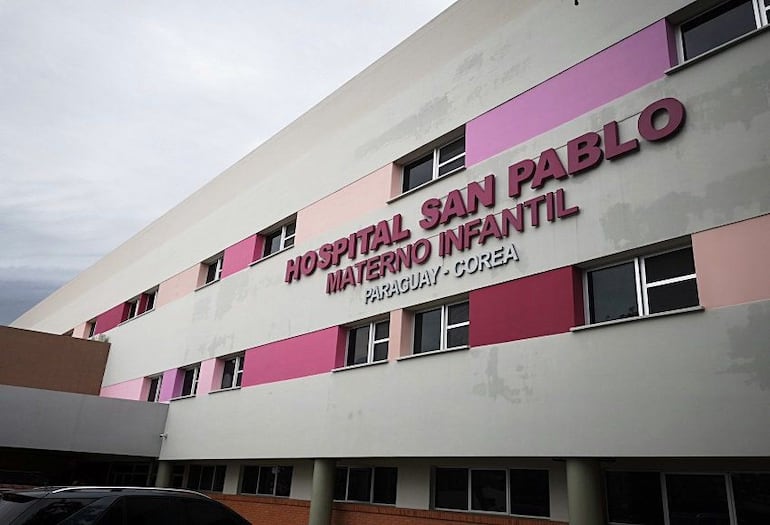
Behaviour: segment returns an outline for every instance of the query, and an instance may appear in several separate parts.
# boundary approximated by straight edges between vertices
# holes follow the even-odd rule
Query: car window
[[[0,499],[0,523],[11,523],[12,520],[20,515],[25,511],[40,501],[39,499],[19,494],[8,493],[2,495],[2,499]]]
[[[71,516],[95,500],[94,498],[47,498],[43,500],[44,505],[36,510],[32,515],[26,516],[22,523],[25,525],[57,525],[70,516]]]
[[[184,510],[184,523],[187,525],[248,525],[250,523],[223,505],[212,500],[194,499],[180,499]]]
[[[171,496],[139,496],[126,496],[122,498],[125,509],[126,524],[135,525],[178,525],[178,518],[179,510],[177,504],[178,498]]]

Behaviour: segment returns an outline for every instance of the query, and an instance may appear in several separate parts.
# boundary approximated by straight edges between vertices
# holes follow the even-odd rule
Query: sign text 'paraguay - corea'
[[[285,281],[289,283],[311,275],[317,270],[328,270],[325,293],[329,294],[401,273],[405,269],[426,264],[434,253],[430,237],[437,237],[437,253],[442,258],[484,244],[491,239],[509,239],[513,232],[523,233],[529,228],[537,228],[542,224],[579,215],[580,207],[569,201],[564,188],[555,188],[521,202],[522,191],[526,184],[533,190],[545,189],[573,176],[579,176],[597,167],[605,160],[616,159],[640,150],[639,138],[621,139],[617,120],[604,125],[601,133],[589,132],[566,142],[566,165],[553,147],[542,151],[537,160],[525,159],[508,166],[507,197],[519,202],[498,212],[473,218],[452,228],[445,227],[454,219],[475,216],[484,208],[494,208],[497,177],[491,173],[481,181],[468,183],[466,187],[450,191],[445,199],[429,198],[422,203],[419,226],[428,234],[412,242],[380,252],[380,250],[412,239],[413,231],[404,227],[402,214],[380,221],[287,261]],[[639,136],[647,142],[657,142],[674,136],[685,123],[685,108],[681,102],[673,98],[664,98],[649,105],[639,115],[637,125]],[[364,296],[367,303],[437,283],[442,266],[435,266],[367,289]],[[509,244],[495,250],[485,252],[456,261],[451,269],[444,269],[444,274],[458,276],[500,266],[519,259],[515,246]]]

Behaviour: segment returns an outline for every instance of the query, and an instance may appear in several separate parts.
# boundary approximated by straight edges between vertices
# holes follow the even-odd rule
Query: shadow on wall
[[[751,304],[748,310],[747,322],[745,326],[728,329],[728,335],[731,346],[730,357],[735,361],[733,365],[726,369],[724,373],[739,373],[748,375],[747,384],[757,384],[762,391],[770,389],[770,333],[770,301]]]

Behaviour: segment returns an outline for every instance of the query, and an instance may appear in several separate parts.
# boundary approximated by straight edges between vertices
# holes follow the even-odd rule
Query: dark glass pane
[[[151,294],[147,294],[147,301],[145,309],[145,311],[148,311],[153,309],[156,295],[155,293],[149,293]]]
[[[264,255],[266,256],[276,252],[280,250],[281,232],[279,231],[268,235],[265,239],[265,246]]]
[[[382,321],[384,322],[379,322],[375,324],[375,332],[374,339],[377,340],[387,339],[389,336],[389,321]]]
[[[256,494],[257,490],[257,486],[259,474],[259,467],[255,466],[246,466],[243,470],[243,476],[241,490],[242,493]]]
[[[369,468],[350,468],[348,476],[348,495],[347,499],[350,501],[358,501],[369,502],[371,495],[371,482],[372,470]]]
[[[348,345],[347,366],[358,364],[366,363],[368,358],[369,325],[349,330]]]
[[[192,391],[193,387],[193,382],[195,373],[195,369],[189,369],[185,371],[183,381],[181,396],[185,396],[190,395],[194,392]]]
[[[451,325],[469,321],[469,304],[466,300],[466,302],[455,304],[448,307],[448,324]]]
[[[745,473],[732,475],[732,484],[738,525],[764,525],[770,523],[770,473]]]
[[[207,271],[206,283],[208,283],[213,282],[216,278],[217,268],[217,264],[215,263],[208,266]]]
[[[465,141],[464,137],[463,137],[439,149],[439,164],[443,163],[465,152]]]
[[[222,465],[215,466],[213,485],[212,486],[212,490],[218,492],[222,492],[223,490],[226,470],[226,466]]]
[[[347,482],[347,467],[338,467],[335,471],[335,481],[334,500],[346,500]]]
[[[289,466],[287,467],[278,467],[278,471],[276,479],[276,488],[275,495],[278,496],[289,497],[290,493],[293,470],[293,467]]]
[[[2,499],[0,499],[0,523],[10,523],[17,517],[32,507],[37,505],[38,506],[46,504],[38,499],[18,494],[10,493],[4,495]]]
[[[397,480],[397,468],[389,467],[376,467],[374,471],[373,503],[394,504],[396,503]]]
[[[188,473],[187,485],[187,489],[198,490],[200,486],[201,470],[201,466],[197,465],[190,465]]]
[[[667,474],[666,479],[670,525],[690,525],[694,524],[711,525],[730,525],[724,476],[719,475],[701,475]]]
[[[694,57],[753,30],[757,28],[751,0],[734,0],[721,5],[685,23],[681,27],[685,60]]]
[[[403,172],[403,190],[404,192],[417,187],[430,181],[433,177],[433,155],[432,153],[415,162],[405,166]]]
[[[696,306],[699,304],[699,300],[696,279],[687,280],[665,285],[647,288],[649,314]]]
[[[695,270],[692,249],[688,248],[651,257],[644,259],[646,278],[647,284],[667,279],[694,274]]]
[[[154,402],[156,399],[156,395],[159,384],[159,378],[151,378],[147,401]]]
[[[236,386],[239,387],[242,385],[243,367],[242,369],[243,357],[241,360],[241,368],[237,371],[236,376]]]
[[[417,354],[440,349],[441,333],[441,308],[415,314],[414,343],[414,353]]]
[[[288,248],[293,246],[294,244],[294,237],[289,237],[291,238],[285,239],[284,244],[284,248]]]
[[[466,346],[468,345],[468,333],[469,325],[465,325],[455,328],[449,329],[447,332],[447,348],[454,348]]]
[[[454,171],[460,168],[464,167],[464,163],[465,161],[464,157],[463,157],[438,167],[438,176],[442,176]]]
[[[96,322],[90,322],[88,325],[88,336],[89,338],[94,336],[95,334],[96,326]]]
[[[504,470],[473,470],[471,473],[471,509],[492,512],[506,512],[506,475]]]
[[[549,475],[548,470],[535,470],[517,469],[510,471],[510,477],[511,513],[520,515],[541,516],[550,516]]]
[[[201,472],[201,476],[200,489],[208,491],[212,490],[213,486],[214,470],[214,466],[204,466]]]
[[[437,468],[435,472],[435,507],[441,509],[468,510],[468,470],[461,468]]]
[[[235,359],[231,359],[224,362],[223,372],[221,386],[222,389],[229,388],[233,387],[233,383],[235,371]]]
[[[184,473],[185,467],[182,465],[176,465],[172,467],[171,482],[171,488],[183,488]]]
[[[176,504],[176,500],[161,496],[124,496],[124,500],[126,515],[126,523],[132,525],[154,525],[164,523],[172,524],[177,523],[177,516],[178,512]]]
[[[274,493],[275,477],[276,479],[275,471],[275,467],[261,467],[260,472],[258,488],[258,493],[261,494],[271,495]]]
[[[293,222],[288,224],[285,227],[285,236],[290,236],[294,234],[296,229],[296,223]]]
[[[374,345],[374,352],[373,361],[379,361],[387,359],[388,355],[388,342],[384,342],[382,343],[378,343]]]
[[[609,522],[628,523],[646,525],[663,525],[664,522],[660,481],[660,474],[653,472],[606,472],[607,499]]]
[[[125,525],[124,516],[125,510],[125,506],[122,498],[114,502],[100,518],[96,521],[97,525]]]
[[[637,303],[637,297],[635,279],[635,269],[633,261],[615,266],[589,272],[588,277],[589,298],[591,319],[592,323],[632,317],[639,315]]]

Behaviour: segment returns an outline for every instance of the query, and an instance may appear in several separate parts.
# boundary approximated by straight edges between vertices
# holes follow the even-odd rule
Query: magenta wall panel
[[[96,325],[95,334],[103,333],[116,327],[125,319],[127,312],[129,306],[125,303],[116,306],[109,310],[99,315],[96,320]]]
[[[466,126],[466,164],[471,166],[603,105],[632,91],[663,77],[665,71],[674,64],[669,45],[669,28],[665,20],[661,20],[562,72],[469,122]]]
[[[261,255],[263,240],[261,236],[257,235],[253,235],[225,249],[221,277],[224,278],[247,267]]]
[[[181,392],[182,380],[184,373],[184,371],[180,369],[172,369],[164,372],[161,385],[161,390],[159,396],[159,402],[166,402],[175,397],[178,397]]]
[[[242,386],[251,386],[330,372],[334,368],[341,366],[344,358],[345,330],[340,327],[333,327],[272,343],[250,349],[246,352]]]
[[[479,346],[567,332],[572,327],[584,324],[581,272],[577,268],[567,267],[472,291],[470,295],[470,347]]]

